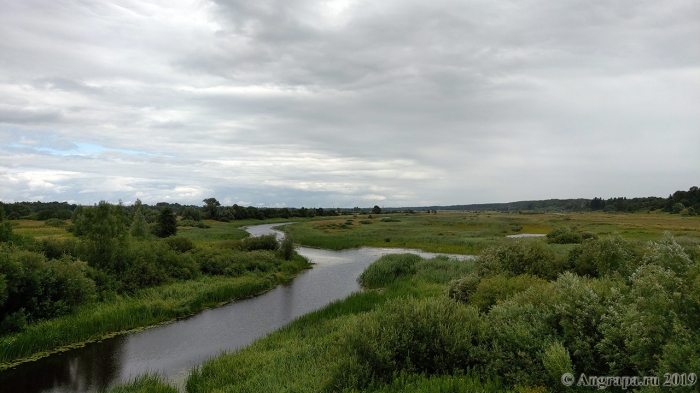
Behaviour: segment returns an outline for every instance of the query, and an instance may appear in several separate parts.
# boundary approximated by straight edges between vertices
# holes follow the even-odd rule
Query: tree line
[[[115,205],[103,201],[92,206],[76,206],[71,213],[69,229],[75,237],[36,239],[13,232],[13,226],[5,215],[5,209],[0,209],[0,335],[20,331],[30,324],[70,313],[83,304],[95,301],[106,301],[120,294],[131,294],[140,289],[179,280],[189,280],[205,275],[239,276],[249,274],[268,275],[278,272],[291,272],[299,270],[292,260],[294,256],[292,240],[287,240],[287,244],[278,244],[274,236],[230,241],[220,247],[196,247],[190,239],[177,235],[177,218],[171,206],[160,206],[156,209],[151,209],[137,201],[133,206]]]

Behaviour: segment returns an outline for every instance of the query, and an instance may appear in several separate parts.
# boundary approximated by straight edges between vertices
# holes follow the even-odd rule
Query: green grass
[[[146,374],[135,378],[131,381],[125,384],[117,386],[109,390],[108,393],[178,393],[178,390],[167,382],[165,378],[156,374]]]
[[[13,233],[24,236],[32,237],[38,240],[48,238],[57,238],[55,239],[73,237],[73,234],[67,232],[65,227],[59,227],[45,226],[45,221],[21,220],[12,221],[13,225]],[[67,223],[70,223],[68,219]]]
[[[188,238],[193,241],[194,245],[201,246],[211,245],[226,240],[239,240],[247,237],[250,235],[245,230],[238,228],[242,225],[238,222],[233,222],[227,223],[210,220],[203,221],[211,226],[211,228],[178,227],[177,235]]]
[[[627,239],[640,241],[661,240],[665,231],[671,231],[679,242],[700,242],[700,217],[683,217],[666,213],[623,213],[613,214],[597,212],[562,214],[473,213],[454,211],[442,211],[437,214],[390,214],[374,215],[372,219],[362,215],[353,218],[351,223],[346,222],[348,216],[319,219],[286,226],[283,230],[292,234],[297,242],[306,246],[337,250],[366,246],[410,248],[431,252],[465,254],[476,254],[505,236],[522,233],[546,234],[554,228],[576,226],[581,230],[595,233],[602,236],[618,233]],[[399,223],[382,221],[385,217],[400,219]]]

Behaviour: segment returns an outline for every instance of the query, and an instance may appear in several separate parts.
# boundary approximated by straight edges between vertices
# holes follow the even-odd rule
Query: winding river
[[[337,251],[298,247],[297,251],[314,263],[313,268],[302,273],[287,285],[281,285],[259,296],[201,312],[191,317],[153,328],[89,344],[84,347],[53,355],[0,372],[0,390],[4,392],[95,392],[125,381],[149,371],[163,374],[177,384],[182,384],[191,368],[224,351],[232,351],[248,345],[255,340],[285,325],[294,319],[343,298],[360,289],[356,279],[366,267],[384,254],[412,252],[428,258],[437,255],[413,250],[390,248],[365,248]],[[272,228],[281,224],[267,224],[246,228],[253,237],[273,233],[280,239],[284,234]]]

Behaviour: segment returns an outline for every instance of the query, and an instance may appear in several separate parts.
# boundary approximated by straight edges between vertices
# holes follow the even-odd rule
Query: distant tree
[[[4,207],[0,204],[0,242],[8,241],[11,237],[12,233],[12,227],[9,221],[5,217],[5,212]]]
[[[292,258],[294,251],[294,241],[291,234],[286,234],[280,245],[280,249],[279,250],[281,254],[285,260],[289,260]]]
[[[77,208],[74,212],[73,222],[75,227],[74,234],[83,238],[87,245],[88,263],[92,266],[108,270],[112,269],[113,258],[119,250],[123,249],[128,231],[129,218],[122,205],[112,205],[103,200],[93,207]]]
[[[381,208],[377,205],[375,205],[372,210],[372,214],[381,214]]]
[[[158,217],[156,225],[156,234],[158,237],[165,238],[176,234],[177,230],[177,221],[176,217],[174,213],[170,207],[164,207],[161,211]]]
[[[606,204],[604,200],[600,198],[595,197],[592,201],[591,199],[589,206],[591,210],[602,210],[604,209]]]
[[[142,212],[142,208],[138,208],[135,213],[133,220],[130,227],[130,232],[133,237],[142,238],[146,238],[150,235],[148,223]]]
[[[205,202],[204,210],[206,217],[212,219],[216,219],[218,215],[218,207],[221,206],[220,202],[218,201],[214,198],[208,198],[203,200],[204,204]]]
[[[676,203],[672,206],[672,210],[671,213],[676,214],[680,213],[685,209],[685,205],[679,202],[680,203]]]
[[[201,221],[202,217],[201,211],[197,209],[193,208],[184,208],[182,212],[182,219],[185,220]]]

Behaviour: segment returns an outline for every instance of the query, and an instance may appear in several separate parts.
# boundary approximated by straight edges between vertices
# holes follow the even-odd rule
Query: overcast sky
[[[198,1],[0,0],[0,200],[7,202],[34,200],[91,204],[100,200],[154,203],[161,201],[200,204],[203,198],[215,197],[224,204],[307,207],[402,206],[466,204],[554,198],[662,196],[700,184],[700,4],[697,0],[559,1],[476,1],[230,0]]]

